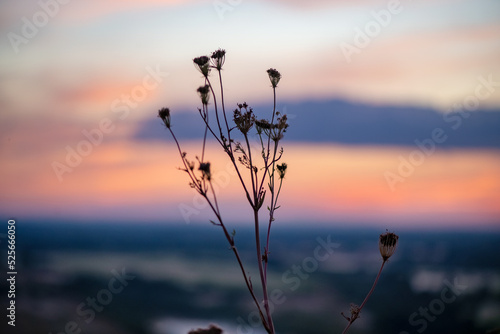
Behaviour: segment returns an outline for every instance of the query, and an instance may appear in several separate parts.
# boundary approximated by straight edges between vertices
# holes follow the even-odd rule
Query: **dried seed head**
[[[356,319],[360,317],[359,315],[361,311],[360,307],[358,305],[351,303],[350,306],[350,310],[351,316],[349,317],[347,317],[342,311],[341,314],[347,321],[351,323],[355,321]]]
[[[384,261],[387,261],[394,253],[396,249],[399,237],[394,233],[390,232],[387,231],[387,232],[380,235],[379,243],[379,247],[381,255]]]
[[[279,174],[280,179],[283,179],[285,176],[287,168],[287,164],[286,163],[282,163],[282,164],[277,165],[277,169]]]
[[[195,64],[198,70],[202,73],[204,77],[208,77],[208,75],[210,71],[209,62],[209,58],[206,56],[201,56],[193,59],[193,61]]]
[[[163,108],[158,111],[158,117],[162,119],[167,128],[170,128],[171,124],[170,110],[167,108]]]
[[[219,49],[215,51],[214,51],[211,56],[212,62],[212,66],[216,68],[219,72],[221,70],[223,65],[225,61],[225,55],[226,51],[223,49]]]
[[[193,61],[196,65],[200,66],[204,66],[204,65],[208,64],[209,58],[206,56],[201,56],[193,59]]]
[[[211,179],[210,162],[205,162],[207,163],[200,163],[200,165],[198,169],[202,172],[203,177],[207,179],[209,182]]]
[[[284,134],[284,133],[288,127],[287,121],[287,117],[286,115],[282,115],[282,116],[277,118],[277,122],[271,126],[270,136],[273,141],[277,142],[283,138]]]
[[[236,126],[242,134],[247,134],[250,129],[251,129],[255,122],[255,117],[253,113],[253,109],[247,107],[249,106],[245,103],[241,104],[238,104],[238,109],[234,109],[234,115],[233,120]]]
[[[277,128],[284,131],[285,132],[288,127],[287,119],[287,115],[283,115],[277,119],[277,125],[276,123]]]
[[[210,97],[210,86],[206,85],[204,86],[200,86],[197,90],[201,99],[203,105],[207,105]]]
[[[267,70],[267,72],[273,88],[276,88],[281,78],[281,74],[275,69],[271,68]]]
[[[260,120],[256,120],[255,123],[257,127],[258,128],[268,130],[271,128],[271,125],[268,120],[262,119]]]

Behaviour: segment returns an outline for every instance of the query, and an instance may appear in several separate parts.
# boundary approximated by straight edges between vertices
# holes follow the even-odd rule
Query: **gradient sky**
[[[191,59],[221,47],[227,50],[224,77],[228,104],[244,101],[254,104],[271,102],[272,94],[265,70],[274,66],[284,75],[278,89],[279,101],[297,101],[334,98],[369,104],[431,107],[445,113],[475,94],[481,78],[491,78],[493,87],[488,97],[480,100],[480,109],[500,109],[500,1],[400,1],[396,7],[389,1],[248,1],[110,1],[70,1],[63,5],[55,1],[46,1],[50,16],[44,13],[39,1],[0,1],[0,189],[0,213],[6,217],[154,220],[184,221],[179,207],[195,208],[189,220],[200,221],[208,219],[209,212],[198,205],[184,175],[175,169],[180,161],[173,148],[164,142],[135,140],[134,135],[141,121],[154,117],[157,109],[168,105],[174,113],[200,106],[194,90],[203,82]],[[500,224],[500,156],[498,150],[476,149],[438,150],[393,190],[384,179],[384,172],[397,170],[400,157],[408,157],[416,147],[352,146],[295,142],[285,144],[285,159],[290,166],[279,216],[287,221],[389,223],[391,228],[406,226],[453,226],[474,223],[492,227]],[[100,127],[106,130],[100,143],[92,146],[85,157],[60,178],[54,173],[53,162],[65,163],[68,147],[75,149],[86,138],[84,133]],[[221,190],[228,218],[243,221],[244,199],[229,172],[230,183]],[[213,165],[223,171],[227,162],[211,147]],[[373,35],[361,47],[359,33],[367,29]],[[194,156],[200,145],[187,141],[186,150]],[[345,57],[346,45],[358,51]]]

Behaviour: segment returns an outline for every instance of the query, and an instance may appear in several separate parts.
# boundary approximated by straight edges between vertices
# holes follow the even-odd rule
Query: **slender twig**
[[[191,179],[193,184],[197,184],[197,180],[198,181],[196,177],[192,172],[191,170],[187,165],[184,154],[181,149],[180,146],[180,145],[175,135],[171,129],[172,128],[168,128],[168,129],[173,137],[180,155],[181,155],[182,160],[185,168],[186,173],[187,172]]]
[[[263,270],[261,249],[260,240],[259,221],[258,210],[254,210],[255,231],[256,241],[256,248],[258,264],[259,272],[263,291],[264,307],[266,311],[267,318],[271,331],[270,333],[274,333],[274,326],[269,306],[269,302],[267,288],[267,281]]]
[[[239,265],[247,287],[251,295],[253,300],[257,307],[260,316],[264,326],[267,331],[268,327],[267,322],[260,305],[255,294],[251,283],[246,273],[240,256],[236,246],[235,247],[234,239],[229,233],[222,220],[221,215],[217,211],[217,210],[205,194],[204,197],[219,221],[219,226],[221,226],[223,230],[225,236],[227,240],[230,245],[230,249],[232,250],[236,257]]]
[[[253,191],[254,199],[254,204],[253,208],[254,214],[255,231],[256,245],[256,252],[259,271],[263,293],[264,305],[266,312],[268,323],[270,327],[272,333],[274,333],[274,327],[270,311],[269,304],[267,288],[267,282],[262,263],[263,259],[261,251],[260,236],[259,217],[258,213],[260,208],[259,209],[260,197],[260,188],[257,188],[257,174],[254,178],[254,168],[252,157],[250,144],[246,133],[243,133],[248,150],[248,154],[250,169],[251,179]]]
[[[275,162],[274,158],[276,154],[277,143],[275,143],[275,147],[273,159],[273,165],[272,170],[268,168],[269,180],[269,185],[271,196],[271,201],[269,209],[269,219],[266,240],[266,246],[265,250],[266,254],[266,258],[264,272],[267,278],[267,270],[268,256],[270,252],[269,249],[270,234],[274,213],[275,207],[277,202],[277,198],[273,195],[275,194],[274,189]]]
[[[383,262],[376,278],[374,282],[372,287],[365,298],[362,304],[356,309],[354,313],[352,311],[351,313],[351,317],[346,319],[348,319],[348,323],[346,327],[342,333],[343,334],[347,333],[348,330],[354,321],[358,318],[361,311],[364,306],[373,292],[376,286],[381,274],[383,268],[387,260],[383,260]]]
[[[248,190],[239,169],[233,154],[231,143],[227,146],[222,140],[222,130],[220,127],[220,123],[218,122],[220,137],[216,135],[211,127],[208,122],[208,120],[202,117],[206,125],[213,136],[221,146],[228,155],[237,173],[239,179],[244,189],[247,198],[253,207],[253,204]],[[216,115],[218,114],[215,94],[213,88],[212,88],[209,80],[207,79],[210,88],[213,95],[214,101],[214,106]],[[229,150],[227,149],[229,145]],[[207,113],[208,115],[208,108]],[[218,115],[217,118],[218,120]]]
[[[274,220],[274,212],[276,209],[276,207],[278,200],[279,195],[282,187],[283,179],[280,179],[280,183],[275,199],[274,203],[275,207],[273,207],[270,211],[268,228],[267,232],[266,249],[265,247],[266,253],[266,260],[264,266],[264,273],[267,280],[267,271],[268,261],[270,237],[271,227],[272,223]]]
[[[225,109],[224,97],[223,88],[221,71],[219,69],[218,72],[219,78],[221,93],[221,100],[222,110],[224,117],[225,122],[228,135],[228,140],[231,141],[230,130],[227,119]]]
[[[268,319],[263,318],[263,323],[269,333],[274,333],[274,326],[270,312],[267,289],[267,284],[262,265],[262,259],[260,242],[258,212],[257,206],[260,200],[259,195],[259,189],[257,186],[257,175],[253,173],[254,168],[250,144],[247,136],[245,133],[244,135],[247,147],[250,167],[250,174],[252,185],[253,197],[253,201],[251,200],[245,184],[240,174],[238,166],[236,164],[233,154],[231,142],[229,142],[229,150],[225,149],[231,159],[240,179],[240,181],[246,192],[250,204],[254,209],[256,236],[257,259],[259,267],[259,274],[261,278],[261,283],[263,292],[264,306],[267,318]],[[207,79],[212,93],[214,96],[214,104],[216,112],[217,123],[219,127],[219,131],[222,137],[223,132],[219,122],[218,113],[214,90],[209,80]],[[221,88],[221,92],[223,91],[222,80],[220,80]],[[227,129],[229,138],[229,128],[226,122]],[[225,112],[223,112],[226,121],[227,122]]]
[[[267,171],[269,170],[270,165],[269,161],[270,151],[270,147],[271,133],[269,133],[267,147],[267,151],[265,155],[264,161],[265,165],[265,171],[263,175],[262,179],[260,183],[260,187],[262,187],[264,183]],[[271,123],[271,128],[273,124],[274,122],[274,118],[276,111],[276,90],[274,86],[273,89],[273,109]],[[279,143],[277,142],[274,144],[276,145]]]
[[[201,115],[204,122],[206,126],[206,127],[222,147],[224,147],[224,145],[221,140],[214,132],[212,128],[209,124],[208,122],[208,118],[204,118],[209,116],[202,116],[205,114],[201,111],[200,110],[200,115]],[[208,112],[207,113],[208,115]]]
[[[276,111],[276,89],[277,88],[273,87],[273,109],[271,121],[271,128],[274,123],[274,119]],[[269,159],[270,149],[270,144],[271,136],[270,134],[268,138],[267,149],[267,159]]]
[[[205,199],[209,205],[216,216],[220,226],[222,227],[225,235],[236,257],[244,278],[244,280],[255,303],[257,307],[262,320],[265,327],[267,328],[267,323],[264,316],[259,303],[256,297],[248,277],[247,276],[242,262],[240,256],[234,243],[234,239],[230,235],[227,230],[222,220],[217,202],[215,208],[214,206],[208,197],[206,193],[201,191],[201,187],[197,189]],[[175,142],[184,165],[186,170],[190,177],[194,185],[199,187],[198,180],[191,170],[187,165],[184,155],[182,151],[179,143],[173,131],[169,128],[168,128]],[[214,200],[216,200],[215,192],[211,180],[210,183],[211,189],[214,195]]]
[[[203,104],[204,114],[206,118],[206,122],[205,129],[203,139],[202,151],[201,158],[201,162],[204,162],[204,156],[205,152],[207,135],[208,129],[209,120],[208,117],[208,106],[204,105]]]
[[[273,155],[272,162],[268,164],[269,160],[270,149],[270,145],[271,133],[268,137],[267,150],[267,154],[264,160],[266,168],[261,183],[260,187],[262,187],[267,171],[269,178],[269,185],[271,196],[271,202],[269,210],[269,220],[266,239],[265,258],[266,259],[265,263],[264,274],[267,278],[267,270],[268,256],[270,252],[269,249],[270,234],[274,213],[275,208],[277,201],[274,196],[274,178],[276,158],[278,144],[280,140],[276,140],[275,143]],[[273,87],[273,111],[272,113],[271,128],[274,121],[274,117],[276,112],[276,89],[277,88]],[[268,168],[272,165],[272,169]]]
[[[213,196],[216,209],[219,216],[220,216],[220,210],[219,208],[217,199],[215,191],[211,180],[209,180],[210,189],[211,189]]]
[[[210,89],[214,100],[214,105],[216,118],[217,124],[220,132],[221,140],[223,136],[222,130],[219,119],[218,113],[216,96],[211,83],[207,76],[206,78],[205,78],[208,83]]]
[[[194,175],[192,175],[192,172],[188,172],[193,182],[193,184],[197,185],[197,188],[200,193],[205,199],[219,222],[217,225],[222,227],[225,236],[229,244],[231,249],[234,253],[241,270],[245,283],[251,295],[253,300],[256,305],[263,324],[267,331],[269,331],[269,327],[266,319],[260,305],[254,292],[250,281],[246,273],[238,251],[235,245],[233,236],[232,238],[224,224],[221,216],[217,201],[216,195],[211,180],[209,182],[210,187],[213,194],[215,205],[212,202],[205,191],[202,191],[201,187],[198,181]],[[184,164],[187,170],[191,170],[187,166],[178,142],[173,131],[169,129],[175,141]]]
[[[251,149],[247,134],[245,132],[244,136],[247,147],[248,152],[249,166],[252,185],[254,199],[253,203],[255,208],[258,204],[260,199],[259,199],[257,187],[257,181],[254,177],[254,173],[253,171],[254,167],[252,157]]]

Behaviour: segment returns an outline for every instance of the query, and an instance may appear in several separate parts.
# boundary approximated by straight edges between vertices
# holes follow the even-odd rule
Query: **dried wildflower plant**
[[[267,281],[267,274],[270,249],[270,234],[276,211],[279,207],[278,201],[288,165],[280,161],[284,151],[280,144],[288,127],[287,116],[276,110],[276,89],[282,77],[276,69],[270,67],[267,71],[273,92],[273,109],[269,119],[257,118],[253,110],[246,102],[238,104],[232,113],[232,124],[228,119],[224,99],[224,92],[221,72],[225,61],[226,51],[219,48],[209,56],[201,56],[193,59],[194,66],[203,75],[204,84],[197,89],[202,107],[197,109],[205,126],[201,155],[194,160],[188,159],[187,153],[183,151],[172,129],[170,110],[162,107],[157,114],[173,137],[183,164],[180,169],[189,175],[189,185],[205,199],[215,216],[215,220],[209,220],[212,224],[221,228],[236,258],[246,285],[260,316],[261,322],[268,334],[275,334],[275,329],[269,304]],[[229,233],[223,218],[212,182],[211,164],[205,157],[206,140],[209,135],[220,145],[232,163],[249,205],[252,209],[255,233],[255,253],[258,266],[260,290],[255,289],[236,246],[235,231]],[[373,285],[361,306],[351,304],[349,317],[341,315],[349,322],[343,332],[344,334],[359,316],[362,309],[373,292],[385,264],[395,251],[399,237],[393,233],[387,232],[379,236],[379,247],[383,262]],[[267,217],[265,223],[265,240],[261,240],[261,227],[262,223],[259,219],[259,213],[266,198],[268,192]],[[189,333],[223,333],[220,328],[212,326],[207,329],[199,329]],[[210,74],[214,69],[217,73],[216,80],[220,89],[220,94],[216,96]],[[260,145],[258,150],[260,154],[255,154],[254,149],[250,143],[253,131]],[[215,115],[215,121],[211,118]]]
[[[361,305],[351,304],[349,317],[341,313],[344,318],[348,321],[348,323],[342,334],[346,333],[354,321],[360,317],[360,313],[362,309],[365,305],[373,292],[377,284],[385,264],[388,260],[394,253],[396,249],[399,237],[394,233],[386,231],[386,233],[381,234],[379,240],[379,248],[382,259],[383,260],[377,276],[370,290]]]
[[[269,302],[267,283],[268,260],[270,252],[269,239],[272,224],[275,219],[275,212],[278,208],[278,200],[287,167],[287,163],[279,163],[284,153],[280,143],[288,126],[287,117],[276,110],[276,89],[282,75],[274,68],[267,71],[273,92],[273,109],[268,120],[257,118],[252,108],[245,103],[238,104],[232,113],[232,124],[226,111],[222,75],[222,71],[226,54],[225,50],[220,49],[215,51],[210,56],[201,56],[193,59],[194,66],[203,75],[204,84],[197,89],[202,105],[198,110],[205,127],[201,155],[194,161],[189,159],[187,153],[183,151],[172,129],[169,108],[163,108],[158,111],[158,116],[170,132],[177,146],[183,165],[180,169],[188,174],[190,186],[204,198],[216,217],[212,224],[221,227],[231,249],[235,255],[247,287],[259,313],[263,325],[268,333],[275,333]],[[260,290],[255,289],[245,269],[236,245],[235,233],[229,233],[222,216],[212,182],[211,164],[205,157],[206,140],[209,135],[220,145],[232,163],[252,211],[255,230],[255,248],[260,280]],[[266,228],[265,240],[261,240],[261,229],[263,222],[259,221],[259,212],[266,198],[268,202],[268,217],[264,223]],[[220,95],[215,94],[211,74],[212,70],[216,72],[216,81],[220,89]],[[258,138],[260,146],[255,153],[251,143],[251,138]]]

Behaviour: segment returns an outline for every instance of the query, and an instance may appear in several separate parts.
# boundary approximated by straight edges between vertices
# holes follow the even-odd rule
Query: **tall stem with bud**
[[[379,248],[381,256],[383,261],[380,268],[372,287],[365,298],[360,306],[351,303],[350,313],[351,313],[350,317],[345,316],[343,312],[341,313],[348,322],[347,327],[343,330],[342,334],[345,334],[354,322],[354,321],[360,317],[361,311],[365,305],[372,294],[377,284],[380,277],[385,264],[388,260],[395,252],[399,237],[395,234],[391,232],[387,232],[380,235],[379,242]]]

